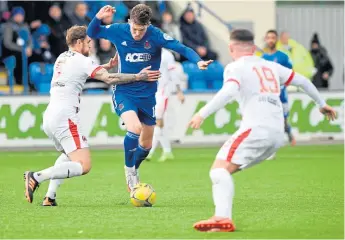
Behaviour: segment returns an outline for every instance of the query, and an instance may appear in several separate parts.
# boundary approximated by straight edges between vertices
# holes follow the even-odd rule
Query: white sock
[[[232,177],[228,171],[226,169],[222,168],[215,168],[217,169],[212,169],[210,172],[210,177],[212,181],[213,186],[212,187],[214,206],[215,204],[215,216],[220,217],[228,218],[232,219],[232,206],[234,194],[234,185]]]
[[[71,162],[64,162],[54,166],[35,173],[34,174],[34,178],[40,183],[49,179],[62,179],[69,178],[82,175],[83,171],[82,166],[79,162],[75,162],[69,161]]]
[[[153,154],[158,146],[158,145],[160,138],[161,132],[161,128],[157,126],[156,126],[154,130],[154,133],[152,142],[152,146],[150,152],[150,154]]]
[[[135,166],[131,167],[129,167],[125,166],[126,184],[127,182],[127,184],[131,190],[138,184],[139,176],[137,176],[137,173],[139,173],[135,168]]]
[[[51,179],[49,185],[48,190],[46,194],[46,197],[48,197],[52,199],[55,199],[57,190],[59,186],[63,183],[63,179]],[[55,165],[61,164],[61,163],[70,161],[70,160],[66,154],[61,154],[57,159],[55,163]]]
[[[171,145],[170,140],[166,133],[168,132],[163,128],[161,130],[160,142],[162,146],[164,154],[165,153],[171,153]]]

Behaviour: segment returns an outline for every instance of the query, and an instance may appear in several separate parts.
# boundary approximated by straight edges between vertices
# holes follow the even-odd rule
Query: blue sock
[[[146,149],[139,145],[138,144],[137,150],[136,150],[134,155],[135,163],[135,168],[138,169],[149,153],[150,151],[150,149]]]
[[[291,142],[293,138],[291,130],[291,128],[290,124],[286,122],[285,125],[285,132],[287,133],[289,140],[289,142]]]
[[[135,165],[134,154],[136,151],[137,146],[138,148],[139,135],[136,134],[131,132],[127,131],[126,135],[124,139],[125,160],[125,165],[128,167],[132,167]]]

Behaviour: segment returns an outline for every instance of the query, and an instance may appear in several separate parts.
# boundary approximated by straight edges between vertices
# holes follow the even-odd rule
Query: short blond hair
[[[86,34],[87,28],[86,26],[80,26],[76,25],[71,27],[67,30],[66,38],[66,42],[68,46],[73,46],[77,41],[78,40],[84,40],[87,36],[87,32]]]

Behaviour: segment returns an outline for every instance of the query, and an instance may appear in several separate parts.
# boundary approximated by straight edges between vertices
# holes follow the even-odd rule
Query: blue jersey
[[[287,68],[292,69],[292,65],[288,56],[284,53],[279,50],[272,54],[264,53],[262,57],[264,59],[268,61],[273,61]]]
[[[176,51],[190,60],[195,63],[202,60],[196,52],[182,44],[168,35],[163,33],[157,28],[151,25],[147,29],[147,31],[141,40],[137,41],[133,39],[130,30],[130,25],[127,23],[117,23],[105,26],[100,26],[100,20],[95,17],[88,27],[87,34],[92,38],[104,38],[109,40],[116,46],[119,56],[119,72],[126,73],[138,73],[145,67],[151,66],[151,70],[159,70],[161,59],[161,51],[162,47]],[[140,98],[153,97],[157,90],[157,82],[136,82],[117,86],[116,87],[116,93],[120,93],[132,98]]]

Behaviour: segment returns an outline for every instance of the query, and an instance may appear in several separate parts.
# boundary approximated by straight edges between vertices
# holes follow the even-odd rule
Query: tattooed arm
[[[133,74],[113,73],[109,73],[106,69],[102,68],[103,69],[98,70],[95,75],[94,78],[98,80],[102,81],[108,84],[113,84],[117,85],[130,83],[132,82],[139,81],[148,80],[148,74],[146,73]]]

